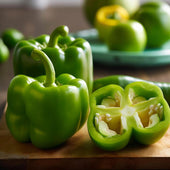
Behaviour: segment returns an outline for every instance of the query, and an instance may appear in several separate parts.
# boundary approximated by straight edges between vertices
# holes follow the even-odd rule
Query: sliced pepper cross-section
[[[92,140],[101,148],[105,150],[119,150],[123,148],[128,144],[130,139],[133,138],[139,143],[148,145],[153,143],[157,141],[164,135],[168,128],[170,123],[170,112],[169,107],[163,96],[162,92],[159,87],[149,83],[143,82],[135,82],[130,84],[124,89],[117,85],[108,85],[97,90],[92,94],[91,99],[91,111],[88,120],[88,128],[89,134]]]

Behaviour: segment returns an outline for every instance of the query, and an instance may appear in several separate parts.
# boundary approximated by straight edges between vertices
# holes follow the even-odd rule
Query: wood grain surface
[[[82,166],[81,169],[108,169],[112,168],[121,169],[169,169],[170,167],[169,160],[170,162],[170,127],[169,129],[163,138],[154,144],[147,146],[142,145],[132,142],[125,148],[119,151],[113,152],[104,151],[95,146],[89,137],[86,124],[84,125],[82,129],[73,136],[65,143],[55,148],[47,150],[42,150],[37,148],[30,143],[21,143],[16,141],[11,135],[7,127],[5,120],[5,112],[0,122],[0,169],[7,168],[11,168],[15,166],[17,169],[20,168],[25,167],[29,169],[35,168],[38,163],[38,167],[42,169],[46,169],[57,167],[63,169],[80,169],[79,164]],[[81,165],[86,164],[85,167]]]

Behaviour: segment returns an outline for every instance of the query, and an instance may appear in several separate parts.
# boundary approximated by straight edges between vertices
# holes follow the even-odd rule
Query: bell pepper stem
[[[69,28],[67,26],[63,25],[58,27],[51,33],[50,38],[48,45],[48,47],[56,47],[54,46],[58,45],[58,38],[61,36],[67,36],[69,32]]]
[[[44,83],[45,88],[46,87],[53,86],[55,85],[56,87],[55,82],[55,71],[52,63],[48,57],[43,51],[36,49],[34,49],[31,54],[32,58],[37,61],[41,60],[45,68],[46,75],[46,79]]]

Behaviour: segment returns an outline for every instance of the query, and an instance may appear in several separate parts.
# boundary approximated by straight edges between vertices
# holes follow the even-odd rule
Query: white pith
[[[132,95],[128,97],[130,97],[131,105],[126,104],[128,105],[121,106],[121,96],[116,93],[113,97],[109,96],[101,101],[101,104],[97,105],[96,107],[98,111],[95,116],[95,124],[96,128],[103,136],[107,137],[111,137],[116,135],[120,135],[128,128],[127,123],[127,118],[130,117],[135,120],[136,124],[138,128],[151,128],[160,122],[162,115],[163,111],[163,107],[160,103],[156,103],[152,104],[148,107],[145,109],[140,110],[136,110],[133,106],[139,103],[147,101],[146,99],[145,101],[143,96],[135,96],[133,92]],[[115,112],[115,116],[113,113],[110,113],[110,110],[116,110],[116,108],[120,108],[118,113]],[[107,111],[105,112],[100,112],[100,109],[105,110]]]

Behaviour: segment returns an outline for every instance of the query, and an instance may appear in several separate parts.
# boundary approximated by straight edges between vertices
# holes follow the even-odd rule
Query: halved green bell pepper
[[[69,74],[62,74],[55,78],[55,73],[54,68],[51,62],[45,53],[36,49],[32,51],[31,55],[34,59],[42,61],[46,71],[46,76],[41,76],[37,78],[33,78],[25,75],[18,75],[13,78],[9,86],[7,98],[8,107],[6,113],[6,119],[7,125],[13,137],[18,141],[23,142],[27,142],[31,141],[36,147],[41,148],[51,148],[56,146],[64,142],[82,127],[85,122],[88,115],[89,107],[89,98],[88,89],[85,81],[81,79],[77,79],[73,76]]]
[[[75,39],[74,37],[68,35],[69,31],[68,26],[59,26],[52,32],[50,36],[48,35],[42,35],[34,39],[20,41],[16,46],[14,50],[14,57],[13,61],[14,71],[15,75],[20,74],[24,74],[29,76],[36,77],[44,74],[45,72],[44,68],[41,62],[33,60],[31,56],[31,52],[32,52],[34,48],[39,49],[46,53],[50,59],[54,66],[56,77],[62,73],[68,73],[78,78],[82,78],[86,82],[90,92],[92,91],[93,77],[93,71],[92,56],[90,44],[86,40],[79,38]]]
[[[139,143],[148,145],[153,143],[157,141],[164,135],[168,128],[170,124],[170,110],[168,105],[163,96],[161,89],[155,85],[145,82],[135,82],[126,86],[125,89],[117,85],[109,85],[101,88],[97,90],[92,94],[91,99],[90,105],[91,111],[88,120],[88,128],[89,134],[92,139],[97,145],[103,149],[112,151],[121,149],[125,147],[129,142],[131,138],[135,139]]]
[[[164,95],[164,97],[170,106],[170,83],[166,82],[161,82],[149,81],[134,77],[125,75],[110,75],[112,76],[107,76],[102,78],[96,79],[93,83],[93,91],[94,91],[104,86],[111,84],[115,84],[121,86],[123,88],[124,88],[129,84],[133,82],[135,82],[139,81],[151,83],[156,85],[160,88],[161,88],[162,91]]]

